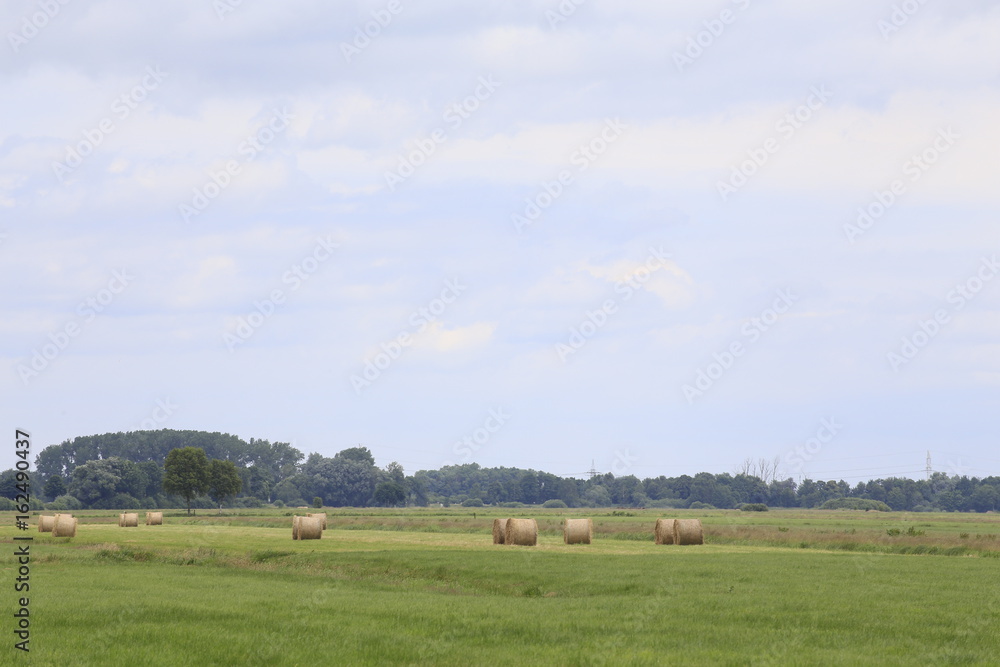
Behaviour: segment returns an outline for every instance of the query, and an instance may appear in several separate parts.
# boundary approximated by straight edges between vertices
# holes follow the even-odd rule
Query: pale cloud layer
[[[561,2],[403,3],[394,15],[382,1],[220,4],[190,0],[150,6],[109,0],[63,5],[49,18],[36,2],[7,2],[0,9],[0,94],[10,102],[0,112],[0,265],[7,296],[0,324],[5,424],[32,430],[45,445],[76,435],[135,429],[166,397],[179,406],[162,427],[216,430],[286,441],[328,455],[359,442],[411,471],[455,460],[451,445],[494,408],[503,407],[512,418],[474,458],[483,465],[526,466],[562,474],[609,468],[626,449],[637,476],[731,470],[743,458],[782,456],[833,415],[846,427],[793,475],[849,479],[920,472],[927,449],[943,472],[997,473],[990,439],[1000,386],[1000,282],[991,275],[1000,246],[995,178],[1000,168],[1000,7],[978,0],[923,4],[912,16],[894,14],[894,2],[582,2]],[[647,269],[653,249],[670,258]]]

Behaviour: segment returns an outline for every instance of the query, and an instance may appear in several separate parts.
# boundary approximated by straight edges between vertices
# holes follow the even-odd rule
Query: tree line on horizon
[[[461,505],[472,507],[546,504],[571,507],[735,508],[745,505],[810,508],[843,506],[848,498],[899,511],[1000,511],[1000,476],[982,478],[934,473],[930,479],[889,478],[860,482],[779,479],[773,475],[758,476],[745,468],[743,472],[639,479],[633,475],[598,474],[583,480],[524,468],[484,468],[475,463],[445,466],[437,470],[421,470],[408,477],[398,462],[379,469],[370,450],[362,446],[348,448],[328,458],[314,452],[307,456],[287,443],[253,439],[246,441],[229,434],[164,429],[78,437],[44,449],[37,455],[32,478],[33,510],[198,508],[324,505],[334,507]],[[216,486],[195,485],[187,498],[172,481],[166,464],[173,451],[189,448],[201,451],[207,465],[215,465]],[[3,504],[17,495],[14,469],[0,473],[0,509],[12,509]]]

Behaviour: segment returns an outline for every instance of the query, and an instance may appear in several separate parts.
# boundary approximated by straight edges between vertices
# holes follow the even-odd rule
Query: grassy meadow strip
[[[966,557],[918,556],[836,547],[844,539],[869,547],[992,544],[1000,528],[996,515],[771,512],[753,516],[730,512],[702,513],[708,544],[696,547],[655,546],[652,541],[652,522],[661,512],[516,511],[544,525],[537,548],[491,545],[491,519],[512,511],[328,510],[331,527],[320,540],[292,541],[289,515],[278,511],[190,517],[167,511],[163,526],[117,527],[117,513],[83,512],[75,539],[34,533],[32,593],[32,665],[95,664],[201,665],[206,664],[498,664],[653,665],[675,660],[687,664],[994,664],[1000,645],[1000,558],[985,557],[996,548],[966,553]],[[565,545],[553,528],[566,516],[593,516],[596,534],[592,545]],[[0,540],[11,547],[14,528],[2,527]],[[398,528],[410,518],[425,530]],[[645,541],[617,536],[649,534]]]

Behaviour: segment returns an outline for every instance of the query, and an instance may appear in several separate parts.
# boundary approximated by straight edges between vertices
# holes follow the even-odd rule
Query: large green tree
[[[213,459],[209,464],[208,470],[209,486],[208,493],[219,506],[219,511],[221,515],[223,502],[228,498],[235,497],[242,490],[242,481],[234,463],[226,460]]]
[[[164,466],[163,488],[166,492],[183,497],[186,501],[188,514],[191,514],[191,502],[194,498],[207,492],[210,487],[208,459],[203,449],[194,447],[185,447],[171,450],[167,455]]]

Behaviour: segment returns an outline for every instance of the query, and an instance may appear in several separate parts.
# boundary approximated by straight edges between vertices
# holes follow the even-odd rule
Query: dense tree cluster
[[[774,468],[744,468],[737,474],[701,474],[641,479],[634,476],[597,475],[588,479],[563,478],[549,473],[516,468],[483,468],[474,463],[420,471],[408,478],[398,462],[379,469],[367,447],[350,447],[329,458],[315,453],[306,457],[288,443],[252,439],[248,442],[229,434],[166,430],[83,436],[41,450],[32,474],[33,494],[55,510],[182,507],[258,506],[267,503],[301,506],[313,503],[317,497],[326,506],[384,506],[427,505],[432,503],[477,505],[564,503],[569,507],[712,507],[727,509],[750,503],[779,507],[815,508],[842,498],[882,502],[893,510],[1000,511],[1000,477],[974,478],[936,473],[928,480],[892,478],[861,482],[854,486],[842,481],[778,479]],[[0,507],[17,493],[13,469],[0,473]]]
[[[853,487],[844,481],[817,481],[805,478],[800,484],[791,479],[772,479],[769,483],[754,475],[699,473],[693,476],[639,478],[631,476],[598,475],[586,480],[559,477],[543,472],[510,468],[482,468],[475,463],[415,473],[414,480],[422,485],[430,502],[457,503],[476,497],[490,505],[507,502],[542,503],[551,500],[563,500],[569,507],[592,506],[664,507],[682,508],[711,506],[722,509],[734,508],[746,503],[761,503],[773,507],[818,508],[831,499],[852,498],[883,502],[893,510],[920,511],[1000,511],[1000,477],[974,478],[936,473],[928,480],[892,478],[860,482]]]

